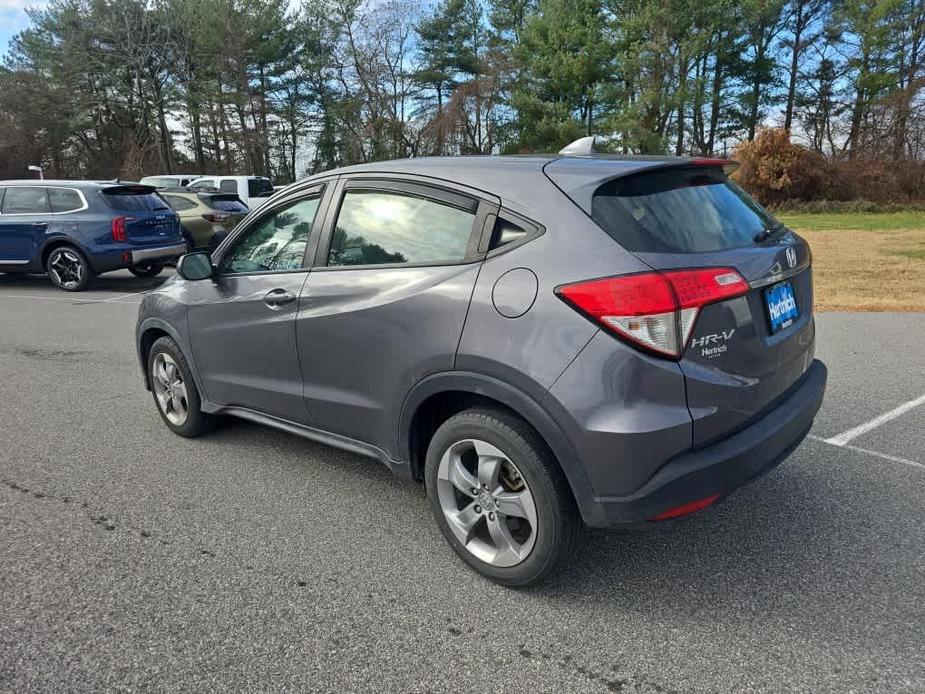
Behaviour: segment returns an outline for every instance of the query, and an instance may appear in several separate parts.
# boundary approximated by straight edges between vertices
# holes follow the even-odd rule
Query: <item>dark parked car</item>
[[[453,550],[475,570],[500,583],[520,586],[543,579],[564,563],[584,524],[599,527],[668,520],[701,510],[775,467],[802,442],[823,399],[827,370],[815,357],[810,249],[726,178],[725,161],[683,158],[614,158],[607,155],[414,159],[333,170],[286,188],[236,229],[214,254],[190,254],[180,260],[177,277],[143,299],[136,341],[147,385],[168,428],[183,436],[197,436],[220,414],[234,415],[379,459],[397,473],[424,483],[437,522]]]
[[[80,291],[99,273],[126,268],[140,278],[159,274],[165,262],[174,260],[186,251],[177,216],[150,186],[112,182],[30,180],[26,181],[0,181],[0,273],[46,272],[53,283],[63,290]]]

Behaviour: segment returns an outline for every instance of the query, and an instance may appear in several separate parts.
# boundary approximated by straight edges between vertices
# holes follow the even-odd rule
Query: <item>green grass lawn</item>
[[[880,213],[850,212],[815,213],[790,213],[783,211],[775,214],[776,218],[795,231],[837,230],[886,231],[913,229],[925,229],[925,210],[911,210],[911,211]]]
[[[840,212],[824,213],[779,213],[775,216],[806,239],[812,247],[814,262],[815,305],[818,310],[880,311],[925,311],[925,209],[883,213]]]

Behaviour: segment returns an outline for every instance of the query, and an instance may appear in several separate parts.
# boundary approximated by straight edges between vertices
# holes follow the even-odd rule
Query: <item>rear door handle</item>
[[[264,298],[264,303],[271,309],[277,310],[283,306],[296,300],[296,295],[281,288],[277,288],[267,293]]]

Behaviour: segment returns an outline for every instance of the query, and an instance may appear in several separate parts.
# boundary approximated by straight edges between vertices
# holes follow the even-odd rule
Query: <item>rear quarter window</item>
[[[759,232],[774,225],[773,218],[718,168],[691,167],[645,172],[616,179],[600,186],[592,198],[592,218],[626,250],[643,252],[698,253],[750,246]]]
[[[57,213],[69,212],[79,210],[84,207],[84,203],[83,199],[77,190],[64,188],[48,188],[48,194],[49,200],[52,210]]]

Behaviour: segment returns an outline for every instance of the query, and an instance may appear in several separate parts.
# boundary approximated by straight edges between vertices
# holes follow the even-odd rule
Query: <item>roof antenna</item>
[[[595,146],[597,139],[596,134],[578,139],[564,147],[559,152],[560,155],[589,155],[595,153]]]

